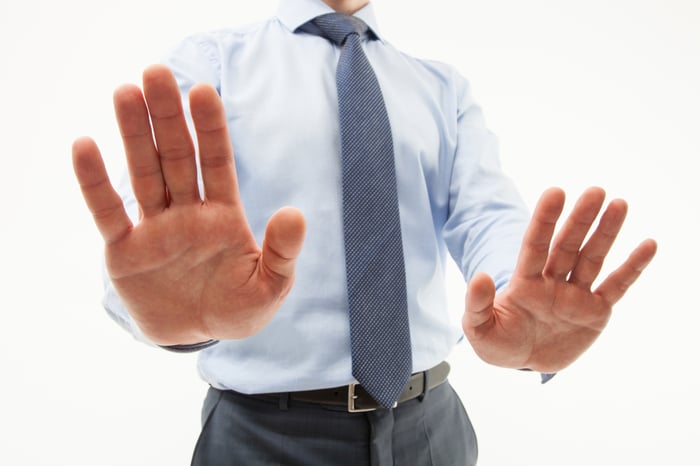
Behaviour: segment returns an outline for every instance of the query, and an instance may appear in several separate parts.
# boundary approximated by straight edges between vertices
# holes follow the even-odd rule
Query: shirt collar
[[[293,32],[301,25],[320,15],[335,12],[332,8],[326,4],[321,0],[280,0],[277,13],[277,17],[283,25]],[[379,31],[372,4],[371,2],[354,14],[365,22],[380,41],[384,41]]]

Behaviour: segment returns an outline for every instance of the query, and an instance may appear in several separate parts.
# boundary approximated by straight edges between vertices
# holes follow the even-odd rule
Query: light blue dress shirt
[[[244,28],[221,30],[189,37],[171,51],[163,61],[174,71],[184,95],[196,82],[206,82],[218,89],[225,107],[234,148],[241,194],[251,228],[260,243],[267,220],[280,206],[293,205],[304,213],[308,228],[293,290],[272,322],[254,337],[222,342],[199,353],[198,365],[201,377],[212,386],[250,394],[323,388],[352,383],[349,330],[341,213],[340,146],[335,71],[340,49],[325,39],[293,31],[313,17],[333,11],[320,0],[282,0],[276,17]],[[480,107],[473,100],[468,82],[452,68],[440,63],[412,58],[394,48],[381,34],[370,4],[357,13],[380,39],[362,43],[382,89],[392,127],[397,169],[398,192],[406,268],[414,370],[425,370],[444,360],[462,336],[460,323],[449,316],[446,295],[445,272],[449,252],[468,280],[477,271],[489,272],[500,289],[509,280],[529,216],[511,181],[500,170],[495,136],[485,127]],[[107,279],[104,305],[112,316],[139,339],[144,339]],[[132,217],[137,218],[137,205],[127,181],[119,187]]]

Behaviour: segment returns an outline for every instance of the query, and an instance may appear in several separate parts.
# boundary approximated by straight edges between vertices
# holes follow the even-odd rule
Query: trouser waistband
[[[327,405],[346,407],[349,412],[366,412],[384,408],[372,398],[361,385],[354,383],[344,386],[315,390],[263,394],[254,396],[269,398],[282,398],[286,401],[297,401]],[[427,392],[445,382],[449,374],[450,368],[448,362],[444,361],[428,370],[412,374],[406,386],[402,392],[395,406],[407,401],[424,396]]]

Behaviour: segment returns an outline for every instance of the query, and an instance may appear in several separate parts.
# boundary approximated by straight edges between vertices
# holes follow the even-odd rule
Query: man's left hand
[[[512,279],[504,291],[496,295],[494,283],[488,275],[481,273],[473,277],[468,287],[463,325],[464,332],[477,354],[488,363],[509,368],[526,368],[545,373],[557,372],[572,363],[594,342],[608,322],[614,305],[625,293],[653,258],[657,248],[656,241],[649,239],[641,243],[624,262],[593,290],[592,286],[623,223],[627,210],[627,203],[619,198],[610,202],[595,229],[584,244],[586,237],[603,205],[605,193],[601,188],[591,188],[584,192],[559,232],[554,236],[555,226],[563,210],[565,198],[564,192],[556,187],[546,191],[538,202],[523,241],[522,247]]]

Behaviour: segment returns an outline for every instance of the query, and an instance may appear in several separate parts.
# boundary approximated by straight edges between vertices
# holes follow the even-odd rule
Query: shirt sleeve
[[[506,285],[512,274],[526,226],[529,219],[529,214],[511,179],[502,171],[499,158],[497,137],[486,128],[483,112],[472,96],[469,83],[462,78],[458,78],[457,93],[458,104],[457,109],[456,143],[449,184],[449,199],[448,214],[443,230],[443,236],[449,252],[460,268],[467,282],[476,272],[485,272],[492,277],[499,291]]]
[[[453,163],[449,197],[449,214],[443,230],[447,247],[468,282],[476,272],[484,272],[490,275],[495,282],[497,291],[502,290],[507,284],[513,272],[523,237],[530,215],[517,191],[513,182],[502,170],[499,159],[497,138],[486,127],[482,110],[473,99],[468,82],[462,79],[459,95],[457,134],[457,144]],[[552,379],[557,373],[541,373],[540,378],[542,385]]]

